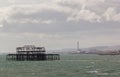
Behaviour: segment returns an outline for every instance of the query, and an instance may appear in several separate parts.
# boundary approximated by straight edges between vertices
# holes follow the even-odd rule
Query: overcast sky
[[[80,48],[86,47],[99,46],[120,45],[120,0],[0,0],[0,51],[3,52],[15,52],[15,47],[18,46],[22,46],[27,44],[39,46],[45,46],[47,50],[52,49],[74,48],[76,48],[76,42],[79,41],[80,43]]]

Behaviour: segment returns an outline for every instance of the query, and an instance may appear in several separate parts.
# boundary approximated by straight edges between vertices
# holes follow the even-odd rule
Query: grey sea
[[[113,56],[107,55],[100,56],[100,55],[81,54],[68,54],[66,55],[61,55],[61,60],[57,61],[7,61],[6,62],[5,55],[0,55],[0,77],[120,77],[120,56],[118,55]]]

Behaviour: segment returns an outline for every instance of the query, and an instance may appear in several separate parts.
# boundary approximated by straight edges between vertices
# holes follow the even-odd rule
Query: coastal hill
[[[115,45],[117,46],[99,46],[86,48],[81,48],[78,52],[78,50],[73,48],[69,48],[58,50],[52,50],[47,52],[50,52],[54,53],[67,54],[81,54],[79,53],[83,54],[81,53],[88,54],[93,54],[106,53],[111,53],[111,52],[115,53],[113,52],[118,53],[120,50],[120,45]]]

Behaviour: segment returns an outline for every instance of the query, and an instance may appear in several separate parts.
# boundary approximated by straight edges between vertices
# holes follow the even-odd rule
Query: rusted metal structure
[[[44,47],[36,47],[33,45],[26,45],[22,47],[17,47],[16,49],[16,53],[14,54],[8,54],[6,57],[7,60],[11,60],[22,61],[35,61],[48,60],[60,60],[60,55],[58,54],[46,54],[46,51]]]

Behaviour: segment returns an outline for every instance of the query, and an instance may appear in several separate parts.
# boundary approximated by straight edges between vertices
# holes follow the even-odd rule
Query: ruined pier
[[[16,53],[14,54],[10,54],[6,55],[6,59],[9,60],[22,61],[36,61],[49,60],[60,60],[60,55],[58,54],[47,54],[45,48],[43,47],[36,47],[33,45],[26,45],[22,47],[17,47],[16,49]]]

